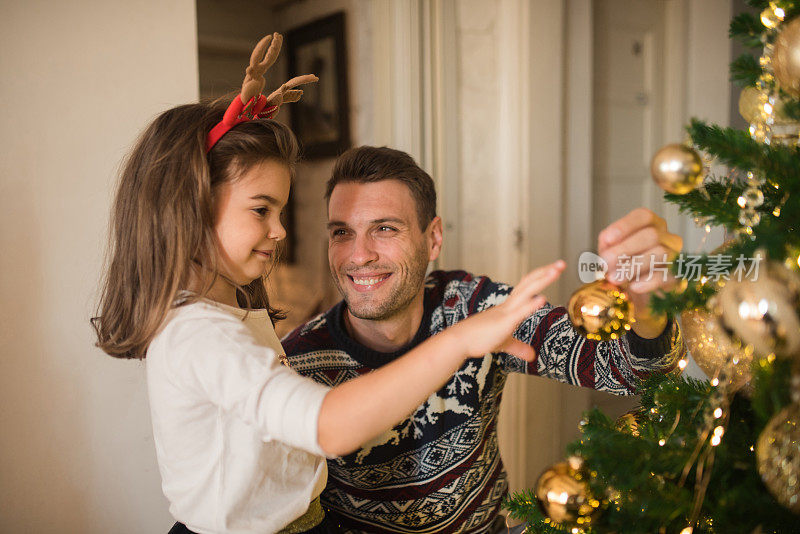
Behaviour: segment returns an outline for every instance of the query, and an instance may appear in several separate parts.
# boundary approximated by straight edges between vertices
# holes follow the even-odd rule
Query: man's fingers
[[[505,352],[526,361],[531,362],[535,361],[536,357],[536,353],[532,346],[528,344],[511,337],[510,337],[498,347],[498,351]]]
[[[665,282],[660,274],[658,277],[654,277],[648,281],[645,276],[643,280],[631,282],[628,287],[633,292],[641,294],[649,293],[658,289],[665,291],[669,291],[676,286],[677,281],[673,275],[668,275],[667,279]]]
[[[637,208],[611,224],[600,232],[598,239],[599,243],[599,248],[604,248],[620,242],[630,235],[647,226],[653,226],[657,229],[662,231],[666,230],[666,221],[647,208]]]
[[[668,232],[665,232],[661,239],[662,244],[666,246],[677,254],[683,249],[683,238],[679,235]]]
[[[601,256],[607,265],[606,278],[614,283],[625,284],[638,275],[642,276],[649,272],[656,262],[673,262],[682,249],[683,241],[680,236],[665,231],[661,231],[652,226],[648,226],[629,236],[621,242],[601,252]]]
[[[677,254],[682,249],[682,240],[679,236],[666,232],[660,231],[652,226],[648,226],[639,230],[619,243],[604,250],[600,251],[600,255],[607,264],[609,273],[615,270],[620,258],[627,257],[626,260],[638,255],[641,260],[645,260],[644,255],[650,250],[660,246],[670,251],[669,254]]]

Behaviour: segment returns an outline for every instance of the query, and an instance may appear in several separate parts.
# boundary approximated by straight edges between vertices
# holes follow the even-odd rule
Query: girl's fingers
[[[565,268],[565,264],[561,259],[551,264],[536,269],[523,277],[512,293],[512,295],[519,295],[521,298],[526,299],[534,295],[539,293],[558,278]]]
[[[536,358],[536,354],[532,346],[517,339],[512,337],[510,337],[502,343],[497,349],[497,351],[505,352],[520,359],[530,362],[534,361]]]
[[[522,303],[513,310],[514,326],[516,328],[520,322],[521,322],[531,315],[546,303],[545,297],[537,294],[535,297]]]

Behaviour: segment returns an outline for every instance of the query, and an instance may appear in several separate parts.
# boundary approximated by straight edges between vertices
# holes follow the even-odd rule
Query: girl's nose
[[[287,233],[283,225],[279,219],[271,223],[267,233],[267,237],[274,240],[278,241],[282,240],[286,237]]]

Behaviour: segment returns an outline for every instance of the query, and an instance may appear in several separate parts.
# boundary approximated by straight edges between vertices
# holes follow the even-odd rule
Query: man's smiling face
[[[415,202],[407,186],[399,181],[390,179],[369,183],[342,182],[336,185],[331,193],[328,205],[329,262],[334,281],[348,306],[349,314],[361,319],[385,320],[404,312],[423,291],[425,275],[428,263],[438,256],[441,235],[435,236],[434,231],[440,232],[440,221],[437,216],[424,230],[420,228]]]

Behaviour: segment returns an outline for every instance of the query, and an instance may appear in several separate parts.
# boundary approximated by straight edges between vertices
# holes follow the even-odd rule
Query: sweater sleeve
[[[517,372],[548,377],[573,385],[587,387],[620,395],[635,394],[636,382],[652,374],[671,371],[685,351],[677,321],[670,320],[662,334],[654,339],[641,338],[632,331],[617,340],[600,342],[588,340],[577,331],[570,322],[565,308],[546,304],[520,325],[514,335],[518,339],[532,345],[537,355],[534,362],[526,362],[508,354],[501,353],[501,364],[507,372]],[[486,280],[480,287],[478,311],[503,301],[512,289],[508,286]]]
[[[168,359],[167,369],[172,380],[191,389],[198,395],[259,429],[264,441],[277,440],[318,455],[325,455],[318,443],[317,427],[320,409],[328,388],[298,374],[281,364],[274,350],[258,342],[238,318],[221,313],[212,320],[207,318],[184,321],[177,325],[172,335],[176,349]]]

